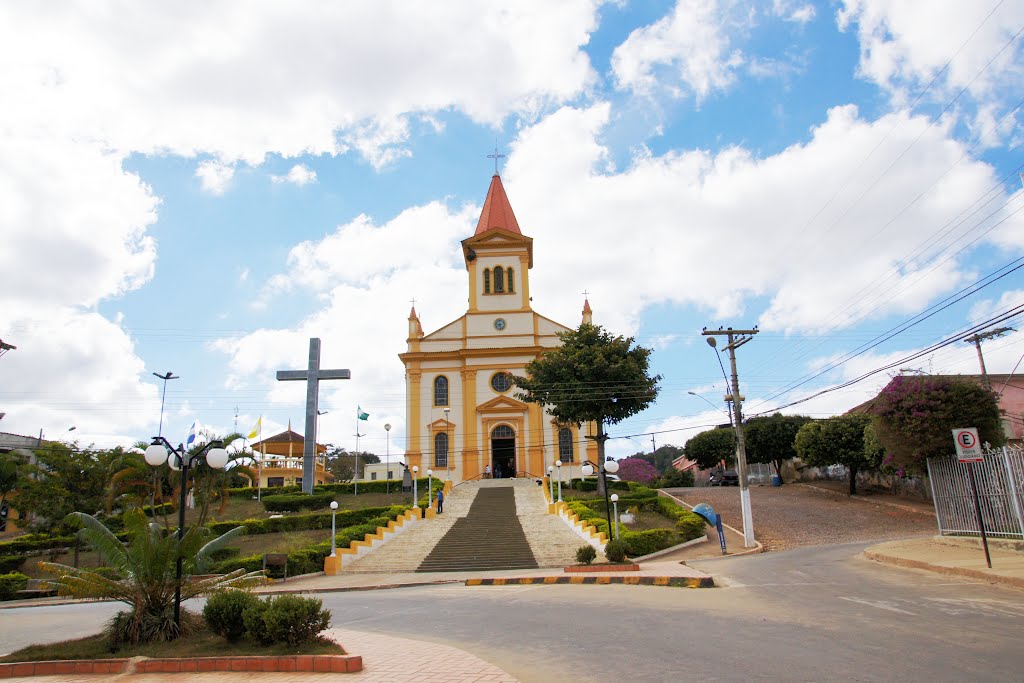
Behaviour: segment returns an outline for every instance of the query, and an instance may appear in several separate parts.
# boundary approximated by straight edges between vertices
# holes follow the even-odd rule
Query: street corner
[[[969,542],[957,543],[955,539],[929,537],[889,541],[870,546],[863,551],[863,556],[870,560],[899,567],[922,570],[945,575],[958,576],[1024,589],[1024,552],[1011,549],[1001,543],[990,549],[991,568],[979,543]]]

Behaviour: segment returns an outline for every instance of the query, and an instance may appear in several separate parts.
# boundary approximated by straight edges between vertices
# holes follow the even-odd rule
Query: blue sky
[[[324,366],[351,368],[353,380],[321,385],[321,440],[353,448],[357,404],[371,414],[360,447],[383,453],[388,422],[392,455],[402,452],[405,435],[402,353],[411,298],[428,333],[460,315],[467,301],[459,241],[472,234],[499,149],[504,183],[523,232],[535,239],[534,308],[574,327],[588,290],[596,322],[654,349],[654,371],[665,376],[656,406],[611,429],[613,456],[656,441],[680,445],[699,429],[721,421],[722,371],[700,335],[702,326],[760,327],[761,333],[738,353],[748,413],[773,410],[890,364],[897,367],[783,410],[821,416],[842,412],[873,395],[900,366],[935,373],[977,373],[974,348],[961,342],[897,363],[941,340],[1024,304],[1024,281],[1017,270],[948,306],[940,302],[1024,255],[1020,95],[1024,90],[1021,2],[729,2],[721,0],[474,3],[467,0],[414,7],[399,2],[214,3],[170,6],[70,3],[58,18],[29,2],[0,6],[0,82],[9,102],[0,111],[0,337],[17,348],[0,359],[0,432],[76,436],[82,444],[131,443],[155,434],[160,416],[160,382],[150,373],[170,371],[164,433],[182,439],[193,421],[218,434],[248,428],[262,415],[266,431],[303,424],[303,387],[274,382],[274,370],[303,367],[309,336],[322,338]],[[989,372],[1010,372],[1024,354],[1024,335],[1012,333],[985,344]],[[845,356],[939,304],[943,310],[854,357]]]

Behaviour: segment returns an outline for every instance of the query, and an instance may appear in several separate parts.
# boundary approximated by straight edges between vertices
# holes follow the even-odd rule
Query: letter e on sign
[[[959,462],[982,462],[983,460],[979,437],[977,428],[960,428],[952,430]]]

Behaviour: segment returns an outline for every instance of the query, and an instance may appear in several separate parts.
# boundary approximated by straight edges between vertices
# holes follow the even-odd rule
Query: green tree
[[[729,466],[734,465],[736,446],[733,428],[720,427],[699,433],[687,441],[685,445],[685,453],[688,459],[696,463],[700,469],[709,469],[719,466],[723,461]]]
[[[125,514],[125,527],[131,540],[126,545],[92,515],[76,512],[68,516],[67,523],[79,525],[78,537],[94,548],[110,568],[111,573],[41,561],[40,568],[53,575],[60,594],[80,598],[108,599],[125,603],[133,609],[128,613],[123,613],[111,624],[120,632],[113,634],[115,640],[135,643],[153,640],[173,640],[181,634],[173,619],[174,596],[177,588],[176,567],[178,557],[182,559],[181,601],[230,588],[245,588],[261,584],[266,580],[261,571],[251,572],[241,569],[209,578],[201,578],[194,576],[205,571],[213,553],[244,532],[244,527],[237,527],[212,540],[210,529],[194,526],[187,530],[179,542],[176,533],[167,533],[158,525],[149,523],[139,511]]]
[[[849,472],[849,490],[851,495],[856,493],[856,476],[859,471],[877,468],[881,463],[881,453],[866,447],[865,430],[871,421],[869,416],[862,414],[846,414],[804,424],[797,433],[795,444],[796,454],[807,464],[813,466],[826,466],[837,464],[845,465]]]
[[[125,453],[120,447],[108,450],[78,449],[76,444],[50,442],[35,450],[36,463],[19,467],[18,489],[12,497],[12,504],[25,518],[31,513],[35,514],[31,527],[35,529],[49,531],[61,525],[65,516],[72,512],[85,511],[104,511],[109,483]]]
[[[898,376],[891,381],[872,403],[869,412],[875,417],[878,442],[893,456],[894,464],[916,472],[925,472],[927,458],[948,455],[954,451],[952,430],[964,427],[977,427],[982,441],[998,447],[1006,443],[996,396],[990,391],[976,384],[950,377],[916,377]]]
[[[684,448],[671,445],[666,445],[658,447],[654,453],[642,452],[638,452],[628,457],[641,459],[651,464],[661,473],[667,473],[672,467],[672,462],[676,459],[684,454]]]
[[[521,400],[542,405],[561,423],[580,425],[585,422],[595,422],[597,429],[596,438],[600,463],[605,461],[605,423],[615,424],[645,409],[655,401],[659,390],[657,384],[661,377],[648,375],[651,349],[633,346],[633,339],[609,334],[602,327],[583,323],[578,329],[559,333],[560,346],[545,352],[527,365],[525,377],[514,377],[514,383],[521,390],[516,394]]]
[[[781,481],[781,468],[783,461],[796,457],[795,442],[796,434],[803,425],[812,419],[805,416],[785,416],[779,413],[770,416],[753,418],[744,423],[744,430],[747,460],[753,463],[772,463]]]

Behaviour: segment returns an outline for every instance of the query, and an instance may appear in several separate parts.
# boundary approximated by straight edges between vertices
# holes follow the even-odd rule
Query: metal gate
[[[938,458],[929,458],[927,463],[940,535],[980,535],[967,467],[974,467],[986,534],[993,537],[1024,539],[1024,452],[1019,448],[1004,448],[983,451],[983,463],[960,463],[955,455]]]

